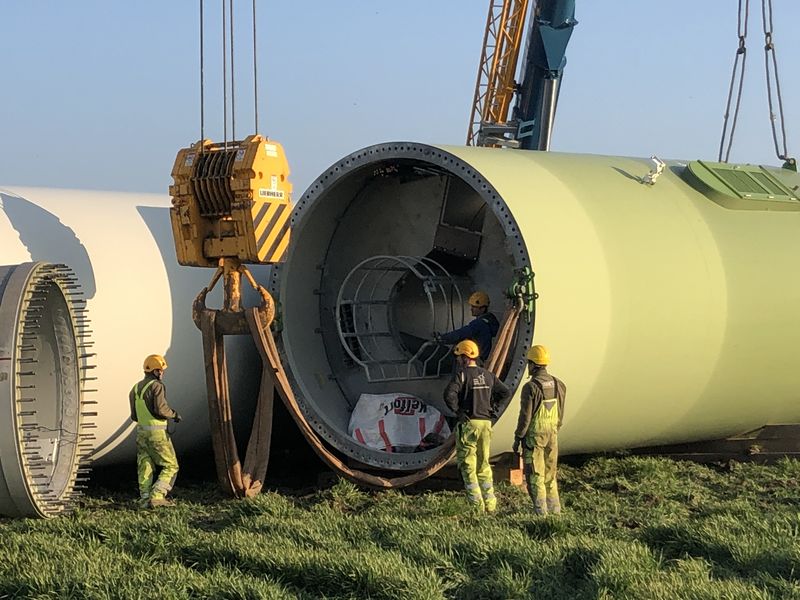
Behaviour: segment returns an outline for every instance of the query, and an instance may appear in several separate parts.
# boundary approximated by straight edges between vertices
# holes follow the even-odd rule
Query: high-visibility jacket
[[[141,396],[146,409],[155,419],[164,420],[175,418],[177,414],[169,405],[166,398],[166,388],[161,380],[151,374],[146,374],[144,378],[133,387],[129,394],[131,420],[136,421],[140,421],[137,415],[136,402],[137,391]]]
[[[533,416],[531,427],[528,433],[529,437],[531,433],[550,433],[557,432],[560,421],[559,404],[556,388],[556,383],[554,378],[546,374],[542,374],[532,379],[540,388],[543,395],[543,400]]]
[[[152,415],[145,404],[144,395],[147,390],[156,380],[152,379],[142,385],[141,382],[133,387],[132,393],[134,396],[134,404],[138,425],[141,430],[148,431],[167,430],[167,420],[158,418]]]
[[[530,431],[557,431],[560,427],[563,416],[566,391],[566,387],[562,381],[548,374],[546,368],[540,367],[534,372],[532,378],[522,388],[520,411],[515,437],[520,439],[525,438]]]

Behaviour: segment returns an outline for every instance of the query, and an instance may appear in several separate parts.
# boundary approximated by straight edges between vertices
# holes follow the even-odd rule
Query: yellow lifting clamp
[[[215,143],[205,139],[178,152],[172,171],[173,183],[169,188],[173,199],[170,214],[178,262],[182,265],[217,268],[209,285],[200,291],[193,305],[193,319],[203,338],[209,416],[218,479],[223,488],[237,496],[251,496],[259,493],[266,474],[270,444],[277,355],[262,354],[262,381],[244,463],[240,461],[233,429],[224,340],[225,335],[250,335],[257,341],[272,337],[269,328],[275,316],[274,302],[268,291],[257,283],[245,264],[272,264],[281,260],[289,243],[292,206],[288,163],[281,145],[257,134],[238,142]],[[261,296],[260,306],[246,309],[241,304],[241,275]],[[223,308],[218,310],[206,308],[206,295],[221,279],[224,287]]]
[[[289,244],[292,184],[288,181],[289,167],[282,145],[259,135],[253,135],[240,142],[219,143],[203,140],[179,151],[172,172],[174,183],[169,189],[174,202],[170,213],[178,260],[181,265],[216,267],[220,258],[237,258],[241,263],[264,264],[279,262]]]

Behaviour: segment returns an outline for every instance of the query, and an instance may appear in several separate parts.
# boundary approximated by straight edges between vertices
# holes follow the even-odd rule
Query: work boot
[[[137,504],[138,508],[143,509],[149,508],[150,506],[150,498],[148,497],[143,497],[137,500]]]
[[[559,499],[555,499],[547,498],[547,512],[554,514],[561,514],[561,507]]]
[[[481,515],[485,513],[485,507],[483,503],[471,502],[469,504],[469,509],[472,513],[477,515]]]
[[[535,500],[534,503],[534,511],[536,515],[546,515],[548,512],[545,500]]]
[[[165,498],[152,498],[149,503],[150,508],[166,507],[170,506],[174,506],[174,502]]]

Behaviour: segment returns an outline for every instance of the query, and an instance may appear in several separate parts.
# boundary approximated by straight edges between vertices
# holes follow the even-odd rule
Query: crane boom
[[[522,44],[521,32],[528,12],[528,0],[491,0],[480,61],[467,144],[486,146],[506,146],[544,150],[549,149],[552,127],[563,70],[566,63],[565,52],[573,29],[577,22],[574,16],[575,0],[533,0],[533,6],[521,69],[521,84],[515,84],[514,77]],[[516,102],[511,112],[511,100],[516,93]]]
[[[528,0],[490,0],[489,7],[470,120],[470,127],[467,138],[467,145],[495,145],[485,142],[483,129],[484,124],[504,125],[508,119],[515,89],[514,78],[522,42],[522,34],[528,7]]]

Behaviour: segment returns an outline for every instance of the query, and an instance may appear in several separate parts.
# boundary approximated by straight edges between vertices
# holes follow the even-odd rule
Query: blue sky
[[[199,139],[198,1],[3,0],[0,6],[0,55],[4,56],[0,92],[0,185],[32,185],[167,193],[175,151]],[[365,145],[392,140],[464,144],[488,0],[352,0],[295,2],[258,0],[259,129],[286,146],[297,196],[334,160]],[[737,0],[576,0],[578,24],[567,52],[568,63],[555,126],[552,150],[617,155],[716,159],[731,68],[736,46]],[[763,39],[759,0],[752,0],[745,96],[731,160],[776,165],[765,92]],[[800,36],[793,34],[800,19],[800,1],[774,0],[774,37],[778,54],[790,155],[800,154],[800,81],[792,70],[800,58]],[[249,0],[235,0],[237,31],[237,135],[251,132],[253,113]],[[206,137],[222,138],[219,18],[220,0],[207,0]]]

